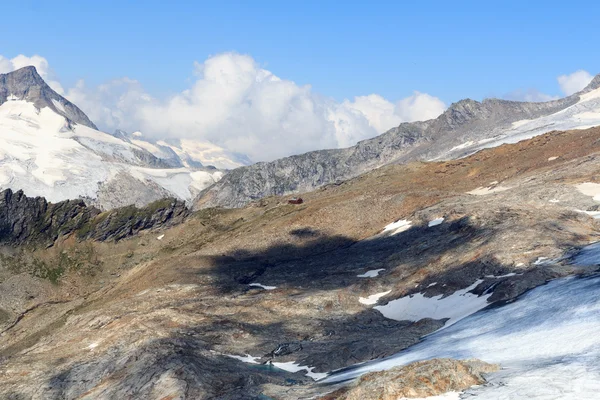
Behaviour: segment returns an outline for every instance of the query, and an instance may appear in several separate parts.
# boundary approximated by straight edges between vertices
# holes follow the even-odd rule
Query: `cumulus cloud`
[[[139,82],[126,78],[91,88],[81,82],[67,92],[67,97],[82,108],[98,125],[108,130],[119,128],[131,131],[140,130],[147,136],[158,138],[185,138],[210,141],[229,150],[246,154],[256,161],[268,160],[317,149],[353,146],[358,141],[375,136],[403,122],[433,118],[444,112],[445,106],[441,100],[424,93],[415,92],[409,97],[394,103],[374,94],[338,102],[314,92],[309,85],[301,86],[289,80],[282,79],[260,66],[251,56],[234,53],[223,53],[194,64],[195,82],[186,90],[167,99],[156,99],[145,93]]]
[[[567,75],[562,75],[557,78],[561,90],[564,94],[568,96],[577,92],[583,89],[592,81],[593,77],[590,73],[584,70],[579,70]]]
[[[56,78],[46,59],[37,55],[30,57],[22,55],[9,59],[0,56],[0,72],[7,72],[32,64],[50,86],[76,104],[103,130],[110,132],[118,128],[130,131],[141,130],[146,137],[158,139],[175,138],[208,141],[232,151],[246,154],[255,161],[264,161],[317,149],[347,147],[361,140],[373,137],[403,122],[435,118],[445,110],[446,106],[441,100],[426,93],[415,92],[410,96],[397,102],[392,102],[376,94],[361,96],[339,102],[313,91],[309,85],[298,85],[292,81],[280,78],[262,67],[251,56],[234,53],[223,53],[194,64],[194,80],[188,89],[164,99],[154,98],[147,93],[138,81],[126,77],[110,81],[98,86],[90,87],[81,79],[74,87],[64,90]]]
[[[11,59],[8,59],[0,55],[0,73],[7,73],[26,66],[35,66],[39,74],[53,90],[60,94],[64,94],[64,89],[57,79],[53,70],[49,67],[49,63],[45,58],[38,55],[34,55],[30,57],[23,55],[19,55]]]

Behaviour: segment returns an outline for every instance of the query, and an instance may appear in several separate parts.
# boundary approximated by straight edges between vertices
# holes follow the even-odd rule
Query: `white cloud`
[[[23,55],[19,55],[11,59],[8,59],[0,55],[0,73],[6,73],[28,66],[35,66],[39,74],[53,90],[60,94],[64,94],[64,89],[56,77],[48,62],[45,58],[38,55],[34,55],[30,57]]]
[[[347,147],[361,140],[375,136],[403,122],[435,118],[445,110],[445,104],[437,98],[424,93],[414,92],[411,96],[394,103],[376,94],[361,96],[339,102],[314,92],[309,85],[301,86],[289,80],[281,79],[259,65],[251,56],[234,53],[225,53],[210,57],[202,63],[194,62],[195,80],[187,90],[165,99],[152,98],[138,81],[128,78],[117,79],[95,87],[88,87],[83,80],[65,92],[56,80],[46,59],[39,56],[28,57],[18,56],[12,59],[0,58],[0,72],[7,72],[26,65],[35,65],[42,77],[54,88],[80,107],[102,129],[110,132],[118,128],[130,131],[141,130],[145,136],[158,139],[171,138],[183,138],[209,141],[228,150],[246,154],[256,161],[268,160],[317,149]]]
[[[434,97],[418,92],[395,104],[378,95],[359,96],[339,103],[312,91],[310,86],[300,86],[291,81],[282,79],[262,68],[250,56],[233,53],[224,53],[209,58],[203,63],[195,63],[194,74],[197,78],[190,88],[167,99],[154,99],[144,92],[139,82],[125,78],[94,88],[87,88],[83,82],[67,92],[67,97],[82,108],[100,126],[108,130],[119,128],[131,131],[140,130],[147,136],[158,138],[172,137],[206,140],[232,151],[248,154],[255,161],[268,160],[317,149],[347,147],[361,140],[375,136],[403,122],[436,117],[446,108],[442,101]]]
[[[438,98],[425,93],[421,93],[416,90],[413,95],[404,99],[400,100],[396,106],[396,113],[405,121],[417,121],[433,119],[440,115],[446,109],[446,105]]]
[[[583,89],[592,81],[593,77],[590,73],[584,70],[579,70],[567,75],[562,75],[557,78],[561,90],[564,94],[568,96],[577,92]]]

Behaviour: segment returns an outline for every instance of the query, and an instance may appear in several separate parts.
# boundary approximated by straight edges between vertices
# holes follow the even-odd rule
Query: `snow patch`
[[[600,219],[600,211],[588,211],[576,209],[574,209],[574,211],[587,214],[588,215],[595,219]]]
[[[381,271],[382,271],[386,270],[382,268],[383,269],[370,270],[366,272],[363,274],[357,275],[357,277],[362,278],[368,278],[377,277]]]
[[[260,364],[255,360],[258,360],[262,358],[260,357],[255,357],[248,354],[245,355],[247,356],[241,356],[226,354],[224,354],[225,356],[236,359],[245,363],[256,364]]]
[[[259,287],[266,290],[273,290],[277,288],[276,286],[266,286],[259,283],[251,283],[247,286],[258,287]]]
[[[411,228],[412,221],[402,219],[389,224],[385,226],[383,232],[392,231],[390,235],[394,235],[405,231]]]
[[[576,187],[578,191],[587,196],[592,196],[594,201],[600,201],[600,184],[588,182],[587,182],[577,185]]]
[[[553,156],[551,157],[550,157],[546,160],[549,161],[553,161],[559,158],[557,156]]]
[[[324,378],[329,374],[325,373],[318,373],[312,372],[315,367],[301,366],[292,360],[291,362],[272,362],[271,364],[277,368],[293,373],[301,371],[307,371],[306,376],[310,377],[314,380],[317,381]]]
[[[66,111],[63,104],[58,101],[55,99],[51,99],[51,100],[53,104],[56,108],[58,110],[64,113],[66,113]]]
[[[362,304],[367,305],[372,305],[377,303],[380,298],[390,293],[392,291],[390,290],[387,291],[371,295],[366,298],[362,297],[359,298],[359,302]]]
[[[491,194],[493,193],[505,191],[511,189],[511,187],[500,186],[497,186],[493,187],[478,187],[478,188],[471,191],[467,192],[467,194],[476,195],[480,195],[478,196]]]
[[[161,235],[156,238],[156,239],[160,241],[161,240],[164,238],[165,234],[161,234]]]
[[[494,278],[498,279],[503,278],[510,277],[518,275],[517,273],[512,272],[507,274],[498,276],[492,275],[487,275],[484,277],[489,278]]]
[[[437,218],[431,221],[430,222],[429,220],[428,227],[431,227],[439,225],[443,223],[444,219],[443,217],[439,217],[441,218]]]
[[[460,400],[460,396],[463,392],[448,392],[441,395],[425,397],[426,398],[408,398],[404,397],[397,399],[400,400]]]
[[[425,297],[423,293],[414,294],[390,301],[387,305],[373,307],[381,313],[384,317],[398,321],[409,320],[415,322],[425,318],[440,319],[448,319],[443,327],[449,327],[464,318],[487,306],[488,304],[487,299],[492,295],[490,293],[479,296],[470,292],[480,284],[483,280],[478,280],[467,288],[457,291],[446,297],[442,295],[431,297]]]

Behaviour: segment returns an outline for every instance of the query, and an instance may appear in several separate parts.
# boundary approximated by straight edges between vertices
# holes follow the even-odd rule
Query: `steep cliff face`
[[[201,208],[217,206],[233,208],[242,206],[253,200],[268,196],[308,191],[328,183],[345,180],[390,163],[441,158],[454,158],[476,148],[478,144],[510,133],[513,125],[517,121],[534,120],[560,112],[578,103],[583,95],[600,87],[600,75],[581,92],[563,99],[540,103],[530,103],[491,99],[480,102],[468,99],[453,104],[438,118],[424,122],[404,123],[372,139],[362,141],[351,148],[315,151],[264,163],[259,163],[232,171],[220,181],[200,194],[195,207]],[[552,130],[552,124],[548,126],[542,133]]]
[[[0,74],[0,105],[7,101],[9,98],[13,99],[24,100],[32,103],[39,109],[46,107],[50,108],[56,113],[63,116],[70,122],[83,125],[97,130],[97,128],[89,118],[75,105],[51,89],[41,77],[33,66],[28,66],[6,74]]]
[[[75,233],[79,239],[92,239],[101,241],[118,240],[136,234],[142,230],[171,226],[182,222],[190,214],[184,202],[174,199],[165,199],[154,202],[143,208],[138,208],[130,206],[103,213],[95,207],[89,207],[81,200],[70,200],[53,204],[40,197],[33,198],[25,196],[22,191],[13,192],[9,189],[0,193],[0,243],[17,244],[32,244],[51,245],[61,236]]]

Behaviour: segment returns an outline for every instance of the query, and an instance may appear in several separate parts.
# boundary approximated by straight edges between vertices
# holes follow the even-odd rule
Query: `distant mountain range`
[[[458,158],[485,148],[518,141],[553,130],[577,129],[600,125],[600,74],[582,91],[563,99],[540,103],[534,103],[489,99],[479,102],[468,99],[453,104],[438,118],[422,122],[404,123],[378,136],[344,149],[320,150],[267,162],[252,164],[246,156],[228,151],[210,143],[186,139],[148,139],[140,132],[130,133],[118,130],[111,134],[101,132],[79,108],[50,88],[33,67],[27,67],[0,76],[0,189],[23,190],[27,196],[42,196],[53,202],[79,198],[102,209],[109,209],[130,204],[143,205],[163,197],[175,197],[192,203],[198,208],[219,206],[230,208],[239,207],[262,197],[303,192],[328,184],[346,180],[387,164]]]
[[[374,138],[362,141],[350,148],[316,151],[284,158],[269,162],[263,162],[236,169],[227,174],[224,178],[201,193],[195,206],[201,208],[218,206],[234,208],[263,197],[309,191],[323,185],[346,180],[387,164],[415,161],[440,160],[462,157],[484,148],[497,146],[504,143],[512,143],[554,130],[580,129],[600,125],[600,74],[584,90],[560,100],[538,103],[509,101],[496,99],[487,99],[482,102],[466,99],[453,104],[438,118],[422,122],[404,123]]]

